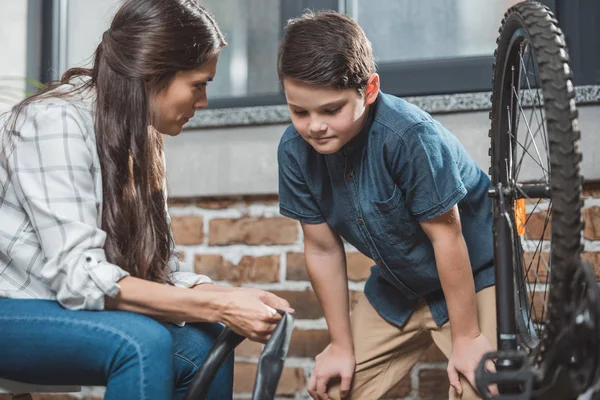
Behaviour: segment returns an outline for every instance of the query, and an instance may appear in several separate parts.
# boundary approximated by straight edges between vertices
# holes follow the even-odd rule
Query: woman
[[[227,43],[210,13],[190,0],[129,0],[119,9],[96,51],[93,69],[71,69],[64,74],[59,84],[22,102],[0,121],[3,141],[0,170],[0,377],[39,384],[106,385],[106,399],[155,399],[182,398],[191,379],[224,324],[253,340],[265,342],[280,318],[274,308],[292,311],[286,301],[262,290],[229,288],[215,285],[207,277],[181,271],[166,212],[161,134],[177,135],[196,109],[207,107],[206,85],[215,75],[219,52]],[[209,393],[211,399],[231,399],[233,362],[230,358],[217,375]]]

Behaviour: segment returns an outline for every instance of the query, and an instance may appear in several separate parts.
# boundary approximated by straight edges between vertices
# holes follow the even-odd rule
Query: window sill
[[[198,111],[195,116],[184,128],[188,129],[257,125],[283,124],[290,123],[289,111],[286,105],[276,105],[274,106],[266,106],[231,108],[213,109]],[[406,100],[412,102],[431,114],[439,114],[489,110],[491,106],[490,97],[492,92],[478,92],[476,93],[467,93],[443,95],[419,96],[405,97]],[[575,86],[577,104],[600,103],[600,85]]]

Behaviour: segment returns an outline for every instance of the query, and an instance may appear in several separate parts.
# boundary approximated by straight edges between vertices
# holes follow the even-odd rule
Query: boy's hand
[[[452,342],[452,353],[448,363],[447,369],[450,385],[455,388],[458,394],[462,396],[463,390],[459,378],[459,373],[464,376],[475,390],[477,390],[475,382],[475,371],[481,359],[486,353],[495,351],[486,337],[480,333],[476,338],[458,338]],[[493,370],[493,366],[487,369]],[[493,395],[495,390],[491,390]]]
[[[348,394],[354,372],[355,364],[355,357],[352,349],[330,344],[315,359],[315,365],[308,384],[308,390],[312,398],[316,400],[328,400],[327,387],[330,380],[337,377],[341,377],[340,396],[343,398]]]

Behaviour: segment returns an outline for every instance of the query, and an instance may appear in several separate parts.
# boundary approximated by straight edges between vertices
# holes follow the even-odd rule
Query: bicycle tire
[[[571,73],[566,43],[557,21],[547,7],[532,1],[527,1],[511,7],[505,14],[500,27],[495,56],[492,101],[490,138],[491,180],[494,188],[499,182],[515,194],[521,183],[514,179],[513,162],[519,147],[517,134],[510,131],[513,118],[514,106],[507,115],[504,111],[510,97],[511,101],[515,100],[514,86],[507,88],[507,79],[514,79],[515,51],[523,50],[523,43],[529,43],[529,55],[539,79],[536,84],[537,93],[543,95],[542,122],[546,126],[548,147],[547,151],[550,204],[545,216],[551,215],[551,226],[549,260],[550,267],[546,278],[547,292],[547,319],[541,321],[542,338],[533,338],[530,332],[524,332],[523,319],[527,316],[515,301],[515,316],[517,320],[517,340],[530,351],[534,365],[544,360],[544,350],[551,345],[565,317],[561,305],[573,296],[569,289],[570,278],[581,264],[580,255],[583,248],[583,222],[581,214],[583,203],[581,192],[582,178],[580,173],[581,153],[579,147],[580,133],[578,127]],[[515,262],[513,267],[515,282],[524,279],[525,256],[522,243],[515,230],[512,242],[512,249]],[[512,225],[516,225],[515,210],[512,202],[507,202]],[[524,297],[515,284],[515,299],[521,301]],[[521,83],[519,74],[516,97],[521,96]],[[519,68],[524,64],[521,55]],[[529,301],[527,292],[525,299]]]

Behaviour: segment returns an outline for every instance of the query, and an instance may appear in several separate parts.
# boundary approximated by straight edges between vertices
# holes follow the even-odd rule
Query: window
[[[66,69],[78,66],[91,66],[93,54],[101,39],[102,35],[109,27],[112,19],[122,2],[121,0],[107,0],[81,1],[68,1],[66,13],[66,32],[67,36],[66,45]]]
[[[213,13],[229,44],[221,51],[217,68],[217,78],[207,87],[209,103],[214,100],[250,97],[262,97],[278,94],[280,90],[277,76],[276,63],[277,49],[280,33],[280,26],[281,9],[279,0],[255,0],[251,1],[229,0],[201,0],[202,4]]]
[[[498,26],[506,9],[520,0],[438,0],[434,2],[426,2],[419,0],[380,0],[376,2],[368,0],[349,0],[347,4],[347,11],[361,26],[372,43],[375,56],[378,63],[456,58],[480,56],[488,56],[493,54],[495,41],[498,35]]]
[[[596,0],[581,0],[577,1],[567,0],[546,0],[545,2],[555,13],[565,35],[571,59],[571,67],[573,71],[575,85],[600,85],[600,47],[598,43],[600,36],[600,2]]]
[[[216,108],[284,104],[285,99],[278,80],[276,64],[278,45],[285,23],[289,19],[299,15],[307,8],[322,9],[338,9],[339,0],[200,0],[213,13],[229,44],[221,53],[217,69],[217,78],[208,86],[209,108]]]
[[[505,10],[519,0],[437,0],[433,3],[416,0],[384,0],[376,2],[365,0],[345,0],[346,12],[358,21],[371,41],[381,77],[383,90],[399,95],[421,95],[466,92],[490,90],[494,49],[500,23]]]
[[[434,1],[406,0],[342,0],[343,10],[357,20],[371,41],[381,77],[383,89],[397,95],[421,95],[484,91],[491,90],[493,54],[500,24],[505,10],[521,0],[438,0]],[[600,34],[600,29],[593,21],[600,20],[600,6],[596,0],[585,0],[574,3],[569,0],[540,0],[554,11],[565,34],[570,49],[575,85],[600,83],[600,48],[592,43]]]
[[[221,52],[217,78],[209,87],[209,108],[216,108],[284,104],[284,99],[276,72],[276,58],[278,41],[287,20],[302,13],[303,9],[335,9],[347,13],[357,20],[371,40],[385,91],[401,96],[491,91],[491,69],[498,28],[504,11],[519,0],[252,0],[198,0],[214,14],[230,45]],[[28,30],[39,29],[38,51],[41,55],[38,61],[41,79],[55,78],[68,67],[89,63],[93,51],[122,0],[28,0],[29,7],[37,7],[41,29],[29,21]],[[600,85],[600,48],[596,45],[600,33],[600,3],[596,0],[540,0],[556,13],[569,45],[576,85]],[[30,62],[32,51],[28,49],[28,72]]]

